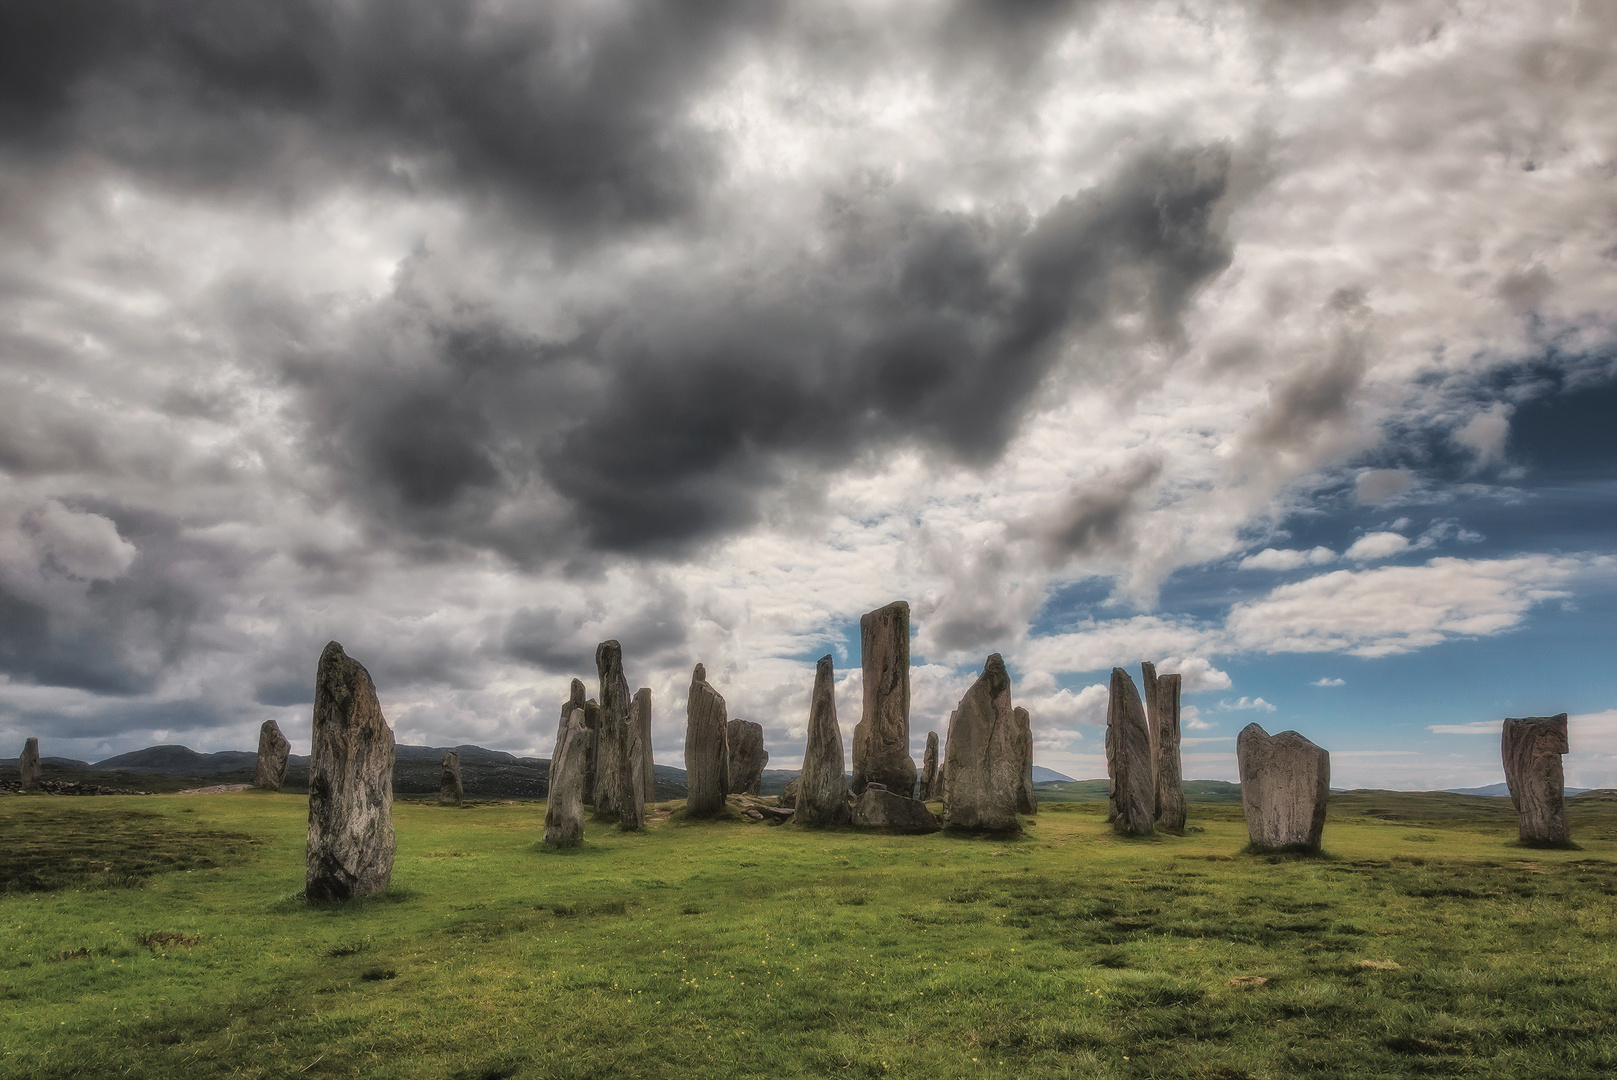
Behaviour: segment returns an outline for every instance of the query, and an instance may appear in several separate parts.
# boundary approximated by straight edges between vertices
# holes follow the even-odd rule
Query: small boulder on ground
[[[779,797],[779,806],[786,808],[796,808],[801,784],[801,777],[792,780],[787,783],[782,793]]]
[[[917,834],[937,832],[942,826],[925,803],[889,791],[881,784],[867,783],[866,790],[855,798],[851,811],[851,822],[855,827],[891,833]]]

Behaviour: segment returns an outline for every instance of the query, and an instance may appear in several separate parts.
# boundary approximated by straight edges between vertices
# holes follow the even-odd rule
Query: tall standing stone
[[[384,717],[372,681],[365,667],[345,654],[341,645],[333,640],[325,647],[317,668],[309,783],[310,802],[306,862],[306,896],[311,902],[343,900],[384,892],[388,885],[396,847],[391,815],[395,739]]]
[[[889,791],[908,797],[914,793],[918,770],[910,755],[909,610],[907,602],[897,601],[861,617],[861,651],[863,678],[863,715],[855,728],[853,754],[853,794],[861,794],[868,783],[882,783]]]
[[[279,791],[284,783],[289,757],[290,745],[274,719],[265,721],[261,727],[257,754],[253,787],[271,791]]]
[[[1156,701],[1159,676],[1152,662],[1143,662],[1140,690],[1146,711],[1148,732],[1150,745],[1150,757],[1153,764],[1153,784],[1155,781],[1155,770],[1159,747],[1159,731]]]
[[[1130,675],[1123,668],[1114,668],[1111,674],[1106,736],[1114,831],[1123,835],[1142,835],[1152,833],[1155,809],[1154,771],[1151,755],[1149,727],[1142,701]]]
[[[989,655],[982,673],[959,702],[949,727],[945,756],[948,782],[943,801],[943,826],[972,831],[1015,832],[1020,830],[1017,808],[1021,766],[1015,718],[1010,695],[1010,680],[1000,654]]]
[[[622,669],[621,645],[615,640],[607,640],[598,646],[596,656],[599,684],[599,734],[594,808],[599,815],[618,818],[627,830],[639,828],[643,822],[643,765],[634,747],[639,743],[639,730],[631,725],[631,699],[628,683]]]
[[[685,746],[687,781],[686,815],[692,817],[716,816],[722,809],[729,785],[726,704],[724,698],[707,683],[704,665],[698,663],[694,668],[687,706],[687,732]]]
[[[924,754],[918,796],[923,802],[939,797],[941,793],[938,789],[939,745],[938,734],[929,730]]]
[[[546,785],[553,784],[566,739],[572,728],[574,713],[579,714],[578,725],[585,734],[581,735],[578,750],[587,770],[589,763],[588,745],[589,741],[588,729],[585,722],[586,690],[582,681],[576,678],[571,681],[569,697],[562,703],[558,721],[557,734],[550,765],[550,777]],[[588,803],[589,799],[584,793],[590,787],[588,771],[580,784],[580,795],[583,802]]]
[[[559,723],[556,746],[551,762],[547,799],[543,843],[548,849],[572,846],[581,842],[584,834],[582,797],[589,734],[581,705]],[[578,697],[582,698],[582,685],[575,680]]]
[[[1019,765],[1019,779],[1017,793],[1017,810],[1018,814],[1033,815],[1037,814],[1037,800],[1033,784],[1033,741],[1030,718],[1026,708],[1016,707],[1013,711],[1014,724]]]
[[[764,749],[763,730],[760,724],[738,718],[729,720],[727,726],[727,741],[729,757],[729,793],[759,795],[762,775],[770,754]]]
[[[1252,722],[1237,737],[1237,754],[1243,806],[1252,847],[1257,850],[1318,850],[1325,821],[1329,788],[1329,753],[1295,731],[1286,731],[1270,737],[1260,725]]]
[[[844,754],[834,697],[834,673],[832,656],[828,654],[818,660],[807,728],[807,741],[796,795],[794,821],[800,825],[831,826],[846,824],[850,817]]]
[[[25,791],[38,789],[41,785],[42,773],[37,737],[28,737],[18,759],[21,784],[21,789]]]
[[[459,805],[463,803],[464,796],[458,751],[447,751],[441,761],[439,800],[441,804]]]
[[[635,692],[631,707],[631,714],[640,735],[642,767],[642,801],[652,803],[656,802],[656,786],[652,745],[652,701],[650,688],[642,687]]]
[[[1502,734],[1502,757],[1509,793],[1519,816],[1519,838],[1523,843],[1535,845],[1566,844],[1571,838],[1564,805],[1564,778],[1561,757],[1569,752],[1567,713],[1548,717],[1512,718],[1504,720]]]
[[[1183,790],[1180,743],[1181,737],[1181,674],[1160,674],[1155,680],[1153,723],[1157,734],[1155,741],[1156,773],[1156,819],[1164,829],[1174,833],[1183,833],[1186,822],[1186,803]]]

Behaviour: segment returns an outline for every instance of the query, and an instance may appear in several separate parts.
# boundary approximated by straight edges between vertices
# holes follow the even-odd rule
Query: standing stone
[[[1123,668],[1114,668],[1111,674],[1106,736],[1109,776],[1111,783],[1114,831],[1122,835],[1143,835],[1152,833],[1155,809],[1154,770],[1150,752],[1149,728],[1142,701],[1130,675]]]
[[[834,673],[832,656],[828,654],[818,660],[807,728],[806,746],[796,794],[794,819],[798,824],[810,826],[834,826],[846,824],[849,819],[844,753],[834,697]]]
[[[879,783],[870,783],[864,792],[856,798],[850,812],[851,823],[857,828],[904,834],[924,834],[938,831],[940,826],[936,817],[923,802],[889,791]]]
[[[450,751],[445,753],[441,763],[439,800],[441,804],[461,805],[464,797],[458,752]]]
[[[586,699],[584,706],[586,738],[585,747],[585,756],[586,768],[582,798],[586,805],[594,806],[599,754],[600,730],[600,708],[594,698]]]
[[[656,785],[652,747],[651,689],[644,687],[637,689],[631,705],[631,715],[640,734],[642,765],[642,802],[656,803]]]
[[[863,676],[863,715],[855,728],[853,754],[853,794],[861,794],[868,783],[882,783],[891,792],[909,797],[914,792],[918,769],[909,754],[910,741],[909,722],[910,693],[909,672],[909,607],[906,601],[897,601],[861,617],[861,649]]]
[[[1020,831],[1017,804],[1021,767],[1015,719],[1010,696],[1010,680],[1000,654],[989,655],[982,673],[962,698],[951,721],[946,749],[948,784],[943,801],[943,826],[972,831],[1013,832]]]
[[[586,704],[585,687],[581,680],[575,678],[571,681],[569,697],[562,703],[558,723],[556,740],[551,759],[549,784],[553,784],[565,743],[573,725],[574,713],[580,713],[580,730],[588,732],[584,717]],[[589,735],[582,735],[578,751],[587,765]],[[583,791],[589,786],[587,773],[580,785],[581,799],[587,803],[588,799],[583,797]]]
[[[1255,722],[1242,729],[1237,739],[1237,754],[1243,806],[1252,847],[1257,850],[1318,850],[1325,820],[1329,788],[1329,753],[1295,731],[1286,731],[1271,737]]]
[[[769,758],[763,742],[763,730],[760,724],[740,719],[731,719],[727,726],[727,740],[729,756],[729,793],[759,795],[762,774]]]
[[[1017,810],[1018,814],[1037,815],[1037,800],[1033,784],[1033,741],[1029,714],[1025,708],[1017,707],[1013,710],[1014,726],[1020,771],[1017,793]]]
[[[1155,783],[1156,767],[1159,750],[1159,731],[1156,700],[1159,678],[1154,665],[1149,662],[1142,662],[1142,679],[1140,689],[1146,712],[1153,774],[1153,783]]]
[[[1186,803],[1183,790],[1180,743],[1181,737],[1181,674],[1161,674],[1155,678],[1155,709],[1153,721],[1156,732],[1156,819],[1164,829],[1177,834],[1183,833],[1186,821]]]
[[[40,788],[42,778],[42,772],[37,737],[28,737],[18,759],[22,791],[33,790]]]
[[[615,640],[607,640],[598,646],[596,656],[599,684],[599,735],[594,807],[598,815],[618,818],[627,832],[643,825],[643,764],[634,747],[640,742],[638,728],[630,722],[631,698],[628,683],[622,669],[621,645]]]
[[[934,788],[933,798],[939,800],[946,797],[948,779],[947,758],[947,751],[945,746],[940,752],[940,758],[937,777]],[[945,733],[953,726],[957,710],[952,710]]]
[[[306,862],[306,897],[313,902],[345,900],[384,892],[388,886],[396,846],[391,814],[395,740],[382,712],[372,681],[363,665],[347,656],[338,642],[327,644],[317,665],[309,785],[309,819]]]
[[[791,809],[796,807],[801,786],[801,778],[797,777],[790,781],[784,786],[782,794],[778,798],[778,806]]]
[[[544,847],[553,849],[577,845],[582,841],[584,832],[582,795],[585,777],[586,754],[589,738],[584,709],[580,707],[559,723],[556,748],[551,761],[543,841]],[[582,685],[575,680],[577,696],[582,697]]]
[[[1502,756],[1507,783],[1512,801],[1519,814],[1519,840],[1531,845],[1556,845],[1569,843],[1570,831],[1565,812],[1563,767],[1561,756],[1569,752],[1567,713],[1549,717],[1513,718],[1504,720],[1502,735]]]
[[[936,731],[929,731],[925,748],[918,797],[923,801],[928,801],[939,796],[938,790],[938,737]]]
[[[265,721],[261,727],[253,787],[271,791],[279,791],[284,782],[288,763],[290,745],[274,719]]]
[[[726,705],[724,698],[708,684],[704,666],[699,663],[695,666],[687,706],[687,733],[685,747],[687,778],[686,813],[688,817],[706,817],[716,815],[722,810],[729,786]]]

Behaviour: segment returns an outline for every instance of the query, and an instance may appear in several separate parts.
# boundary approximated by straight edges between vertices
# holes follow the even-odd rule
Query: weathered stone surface
[[[866,790],[854,800],[851,812],[851,822],[855,827],[894,833],[932,833],[941,828],[937,818],[924,803],[890,791],[880,784],[867,784]],[[803,812],[799,807],[798,816]]]
[[[253,787],[271,791],[279,791],[284,782],[289,756],[290,745],[274,719],[264,721],[260,731]]]
[[[1565,811],[1562,755],[1569,753],[1567,713],[1549,717],[1513,718],[1503,720],[1502,755],[1505,774],[1512,801],[1519,815],[1519,840],[1529,844],[1564,844],[1570,840],[1570,830]]]
[[[572,846],[581,842],[584,834],[583,811],[583,792],[589,733],[584,710],[581,705],[559,723],[556,747],[551,761],[543,843],[548,849]],[[575,696],[582,698],[582,685],[575,680]]]
[[[687,782],[686,815],[692,817],[706,817],[721,813],[729,786],[726,703],[723,697],[707,683],[704,665],[698,663],[694,669],[687,707],[687,733],[685,747]]]
[[[441,765],[439,801],[443,804],[461,805],[464,797],[458,752],[450,751],[445,753]]]
[[[937,778],[934,785],[933,798],[937,800],[943,799],[946,795],[948,778],[947,757],[946,746],[940,752],[940,758]],[[952,710],[945,732],[953,725],[957,710]]]
[[[640,742],[638,726],[631,721],[631,694],[622,667],[621,645],[615,639],[598,644],[596,659],[599,683],[599,734],[594,808],[599,816],[618,819],[625,832],[637,829],[644,824],[643,762],[636,748]]]
[[[1114,668],[1111,674],[1106,738],[1114,832],[1125,835],[1144,835],[1152,832],[1155,813],[1155,775],[1151,758],[1148,722],[1141,698],[1128,672],[1121,668]]]
[[[600,709],[595,699],[589,698],[584,703],[585,729],[588,733],[585,745],[586,761],[586,770],[582,797],[585,804],[593,807],[595,798],[595,786],[598,769],[600,730]]]
[[[1014,832],[1021,830],[1016,808],[1020,778],[1020,758],[1010,694],[1010,681],[1000,654],[989,655],[982,673],[961,699],[950,722],[945,753],[949,781],[943,799],[943,823],[946,827],[973,831]]]
[[[341,645],[333,640],[325,647],[317,666],[309,786],[310,805],[306,855],[306,897],[313,902],[343,900],[386,891],[396,850],[391,815],[395,739],[384,717],[371,679],[365,667],[345,654]]]
[[[852,778],[854,795],[861,793],[868,782],[882,783],[891,791],[908,795],[914,792],[918,769],[909,754],[910,739],[909,720],[910,696],[909,667],[909,607],[906,601],[897,601],[861,617],[861,650],[863,677],[863,711],[854,733]]]
[[[762,725],[738,718],[729,720],[727,726],[727,740],[729,756],[729,783],[730,793],[757,795],[769,756],[764,747]]]
[[[920,777],[918,798],[924,802],[940,796],[936,793],[938,788],[939,747],[938,734],[929,730],[923,760],[923,764]]]
[[[1015,726],[1016,745],[1020,771],[1017,792],[1017,810],[1018,814],[1037,815],[1037,799],[1033,784],[1033,741],[1030,718],[1026,708],[1016,707],[1013,711]]]
[[[1153,784],[1155,783],[1156,763],[1158,758],[1159,736],[1158,718],[1156,710],[1156,697],[1159,677],[1153,664],[1145,661],[1142,665],[1142,678],[1140,690],[1147,717],[1147,727],[1150,745],[1150,756],[1153,772]]]
[[[1236,746],[1244,812],[1252,846],[1259,850],[1318,850],[1325,820],[1329,787],[1329,755],[1325,750],[1293,730],[1269,736],[1259,724],[1250,724],[1239,733]]]
[[[796,808],[794,820],[803,826],[833,826],[846,824],[849,819],[844,753],[834,697],[834,672],[832,656],[828,654],[818,660],[808,722],[805,753],[793,804]]]
[[[1181,676],[1177,674],[1156,675],[1154,696],[1156,704],[1153,721],[1157,736],[1155,740],[1156,818],[1161,827],[1173,833],[1183,833],[1186,824],[1187,808],[1183,790],[1181,756]]]
[[[36,790],[41,787],[42,773],[37,737],[30,737],[26,739],[24,747],[19,756],[19,768],[21,783],[21,790]]]
[[[778,799],[779,806],[785,808],[796,808],[799,793],[801,786],[801,777],[792,780],[787,783]]]
[[[642,771],[642,802],[652,803],[656,802],[656,786],[652,748],[652,702],[650,688],[642,687],[636,691],[631,707],[631,715],[640,736]]]

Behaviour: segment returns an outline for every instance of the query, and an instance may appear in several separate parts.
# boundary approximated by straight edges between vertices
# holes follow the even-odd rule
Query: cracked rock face
[[[925,748],[919,784],[918,798],[924,802],[940,796],[938,777],[939,740],[936,731],[929,731]]]
[[[1181,737],[1181,676],[1177,674],[1164,674],[1156,676],[1154,695],[1156,704],[1153,717],[1156,733],[1156,818],[1163,829],[1181,834],[1185,828],[1187,812],[1183,789],[1180,743]]]
[[[834,672],[832,656],[828,654],[818,660],[807,729],[807,737],[802,769],[793,794],[794,822],[806,826],[833,826],[847,823],[849,816],[844,754],[834,697]]]
[[[887,790],[879,784],[869,784],[864,792],[855,799],[851,811],[851,823],[857,828],[893,833],[916,834],[937,832],[941,827],[937,819],[923,802]]]
[[[253,786],[264,790],[279,791],[284,783],[289,757],[290,745],[274,719],[265,721],[261,727]]]
[[[1111,794],[1111,820],[1115,832],[1124,835],[1144,835],[1154,831],[1155,807],[1155,774],[1147,716],[1141,698],[1128,672],[1121,668],[1114,668],[1111,677],[1108,707],[1106,743]]]
[[[640,759],[641,763],[642,802],[656,802],[656,786],[652,748],[652,697],[650,688],[642,687],[636,691],[631,706],[631,717],[639,734],[641,749]]]
[[[725,700],[706,680],[705,666],[697,664],[694,670],[687,706],[687,734],[685,748],[687,779],[686,813],[688,817],[708,817],[722,812],[729,786],[729,751],[727,743],[727,717]]]
[[[461,805],[463,801],[463,790],[458,752],[450,751],[445,754],[441,764],[439,801],[444,804]]]
[[[948,828],[974,831],[1019,832],[1021,827],[1017,812],[1022,770],[1022,751],[1010,695],[1010,680],[1000,654],[990,655],[980,676],[961,699],[950,722],[945,753],[949,781],[943,798],[943,824]]]
[[[1519,816],[1519,840],[1529,844],[1562,844],[1570,841],[1570,831],[1565,812],[1563,764],[1561,759],[1569,750],[1567,727],[1568,716],[1564,713],[1549,717],[1513,718],[1504,720],[1502,734],[1502,757],[1509,793]]]
[[[385,720],[371,678],[362,664],[346,655],[341,645],[333,641],[324,649],[317,668],[310,770],[310,800],[306,871],[306,895],[311,902],[342,900],[385,892],[389,881],[396,846],[391,814],[395,739]]]
[[[727,737],[729,753],[729,793],[758,795],[763,772],[770,756],[764,746],[763,730],[761,724],[737,718],[729,720],[727,726]]]
[[[631,753],[629,734],[630,691],[622,669],[621,647],[615,639],[598,645],[596,656],[599,684],[599,718],[593,805],[597,815],[614,820],[627,812],[633,821],[632,827],[638,827],[641,810],[630,805],[637,779],[626,771]]]
[[[881,783],[890,791],[908,796],[914,793],[918,770],[909,754],[910,732],[909,630],[910,614],[908,602],[897,601],[861,617],[861,654],[863,677],[863,711],[854,733],[852,776],[854,795],[860,794],[868,783]]]
[[[1243,729],[1237,739],[1237,754],[1244,811],[1252,846],[1259,850],[1319,850],[1329,794],[1329,755],[1325,750],[1293,730],[1270,736],[1256,722]]]
[[[574,680],[575,694],[580,704],[559,722],[556,746],[551,763],[543,840],[544,846],[551,849],[574,846],[581,842],[584,834],[583,811],[583,792],[589,733],[582,704],[583,691],[582,684]]]
[[[19,756],[19,769],[21,780],[21,789],[25,791],[39,789],[42,778],[42,770],[37,737],[29,737],[25,742],[24,747]]]

